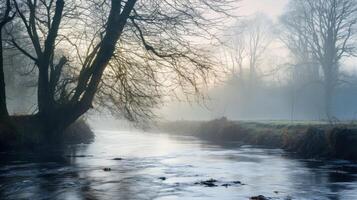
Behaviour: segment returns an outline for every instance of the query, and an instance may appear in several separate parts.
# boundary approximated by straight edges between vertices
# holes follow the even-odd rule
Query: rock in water
[[[207,187],[217,187],[217,185],[215,183],[218,181],[214,179],[209,179],[209,180],[198,182],[194,184],[199,184],[203,185]]]
[[[103,171],[107,171],[107,172],[112,170],[110,169],[112,168],[104,168]]]
[[[220,185],[223,186],[227,188],[228,187],[232,185],[227,183],[225,184]]]
[[[268,198],[262,195],[258,195],[260,196],[254,196],[249,199],[251,200],[268,200]]]

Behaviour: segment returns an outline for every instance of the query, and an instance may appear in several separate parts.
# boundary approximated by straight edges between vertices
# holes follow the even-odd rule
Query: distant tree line
[[[230,62],[236,76],[240,85],[248,85],[241,81],[256,83],[268,74],[258,70],[270,65],[276,66],[269,66],[268,76],[273,77],[284,68],[289,68],[291,76],[285,71],[283,75],[285,79],[291,82],[293,93],[292,101],[295,101],[296,95],[301,95],[300,91],[316,84],[323,86],[323,98],[320,99],[320,103],[324,108],[325,115],[327,119],[333,119],[334,115],[331,110],[333,98],[336,94],[336,88],[341,84],[343,71],[340,70],[345,58],[357,56],[357,0],[291,0],[288,4],[285,11],[276,25],[261,13],[247,19],[240,19],[232,29],[228,38],[228,43],[231,60]],[[275,60],[276,63],[268,63],[263,60],[274,60],[269,51],[273,49],[273,43],[282,43],[289,52],[289,59],[283,57],[281,62]],[[245,88],[250,94],[253,89]],[[313,99],[317,94],[309,97]],[[294,109],[292,105],[292,114]]]

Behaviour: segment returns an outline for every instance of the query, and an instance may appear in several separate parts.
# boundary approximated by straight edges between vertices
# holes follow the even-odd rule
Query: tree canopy
[[[19,25],[20,35],[9,28],[10,42],[20,52],[33,62],[37,69],[34,74],[38,77],[37,86],[38,116],[45,121],[51,129],[60,129],[67,126],[91,108],[103,106],[114,113],[120,113],[130,120],[136,120],[151,117],[153,108],[161,101],[162,97],[178,88],[182,89],[186,95],[199,94],[199,85],[205,82],[214,65],[214,57],[210,55],[208,46],[197,44],[200,42],[217,40],[214,35],[221,25],[223,20],[222,15],[228,16],[233,1],[227,0],[120,0],[12,0],[11,6],[16,12],[16,17],[12,23]]]

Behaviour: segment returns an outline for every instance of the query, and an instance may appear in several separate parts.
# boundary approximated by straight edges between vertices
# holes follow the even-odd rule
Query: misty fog
[[[241,9],[246,15],[241,16],[230,24],[220,35],[222,42],[221,47],[215,49],[214,53],[220,58],[215,67],[223,72],[204,89],[205,100],[199,103],[180,101],[173,97],[166,101],[164,108],[159,109],[159,117],[170,120],[190,119],[195,120],[204,120],[217,118],[225,116],[231,119],[242,120],[323,120],[328,118],[326,114],[325,103],[324,74],[318,62],[308,66],[300,65],[297,57],[287,43],[289,31],[284,24],[285,15],[288,15],[290,4],[286,1],[280,4],[281,8],[273,8],[252,2],[249,3],[245,1]],[[34,77],[36,73],[26,57],[16,55],[16,50],[8,50],[5,65],[8,106],[9,112],[13,114],[30,114],[36,112],[36,80],[26,75],[30,74]],[[340,59],[339,64],[338,79],[332,96],[331,109],[332,117],[336,120],[355,120],[357,112],[357,92],[356,88],[357,76],[355,67],[356,59],[350,56]],[[350,42],[355,44],[356,37],[351,37]],[[255,7],[255,3],[261,6]],[[250,6],[256,9],[248,9]]]
[[[0,199],[107,200],[194,200],[230,200],[234,199],[265,200],[312,200],[348,200],[357,199],[357,78],[357,0],[0,0]]]
[[[276,120],[301,121],[308,120],[321,121],[330,119],[337,120],[356,120],[357,108],[356,104],[357,96],[356,84],[357,80],[356,64],[357,60],[353,55],[347,55],[339,60],[335,84],[330,107],[332,115],[328,117],[326,111],[326,89],[324,85],[325,77],[322,67],[312,55],[309,59],[307,43],[292,47],[294,42],[286,26],[286,16],[289,12],[276,16],[261,12],[242,17],[225,30],[222,37],[225,43],[216,53],[220,55],[221,61],[220,66],[224,68],[225,74],[218,82],[209,86],[207,94],[207,100],[203,103],[187,103],[180,101],[170,104],[162,111],[163,115],[171,120],[178,120],[187,119],[198,120],[203,119],[208,120],[223,117],[236,120]],[[350,37],[352,49],[356,44],[356,37]],[[289,10],[290,3],[285,6],[283,10]]]

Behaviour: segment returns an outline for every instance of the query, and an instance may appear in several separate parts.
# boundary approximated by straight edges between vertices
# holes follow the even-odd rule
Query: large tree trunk
[[[38,101],[40,110],[39,114],[45,127],[44,130],[50,137],[55,138],[61,134],[64,130],[90,109],[98,87],[105,69],[113,54],[118,41],[122,33],[131,12],[137,0],[132,0],[127,2],[124,8],[121,8],[120,1],[112,0],[112,6],[106,29],[106,34],[103,39],[99,51],[90,68],[91,73],[89,77],[84,73],[80,78],[73,100],[63,105],[57,105],[54,101],[54,97],[50,95],[50,91],[48,77],[48,67],[46,69],[45,66],[49,65],[49,62],[44,62],[44,68],[44,69],[39,66],[40,69],[38,91],[39,100]],[[81,79],[83,79],[84,84],[88,82],[84,90]]]
[[[337,84],[338,76],[338,70],[333,61],[331,58],[329,58],[324,67],[324,86],[325,100],[324,98],[325,113],[328,120],[331,120],[333,116],[332,109],[331,111],[332,102],[334,94],[334,91]]]
[[[58,35],[59,28],[63,15],[62,15],[64,7],[64,0],[57,0],[56,3],[55,13],[52,21],[51,28],[49,29],[47,37],[44,44],[44,51],[40,54],[38,62],[39,71],[38,86],[38,100],[39,114],[46,119],[50,114],[52,112],[54,104],[54,98],[51,94],[50,90],[49,71],[50,65],[53,61],[55,45],[55,42]]]
[[[47,118],[50,112],[51,100],[49,90],[48,72],[48,68],[40,66],[38,81],[38,102],[39,114],[44,117]]]
[[[329,82],[325,83],[325,100],[324,98],[325,113],[327,117],[328,120],[331,120],[332,116],[333,118],[331,108],[332,104],[333,90],[334,90],[333,86],[329,83],[327,83]]]
[[[48,139],[49,142],[56,143],[62,136],[63,131],[83,115],[88,109],[79,110],[72,106],[68,105],[57,109],[52,111],[47,117],[47,119],[43,118],[43,116],[40,116],[40,121],[43,127],[44,133]]]
[[[4,71],[3,51],[2,44],[2,35],[0,30],[0,119],[8,118],[8,112],[6,102],[6,89]]]

